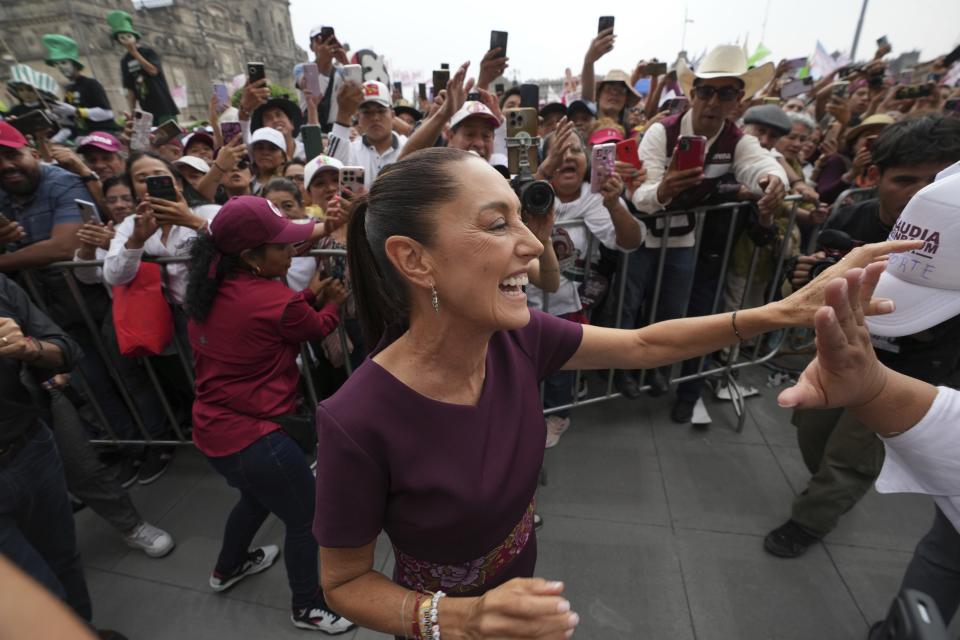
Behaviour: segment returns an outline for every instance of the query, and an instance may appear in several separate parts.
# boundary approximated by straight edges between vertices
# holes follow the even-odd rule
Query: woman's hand
[[[25,230],[19,223],[15,221],[8,220],[4,222],[0,222],[0,245],[4,245],[10,243],[18,241],[25,237]]]
[[[125,245],[126,249],[142,249],[147,240],[158,230],[159,226],[149,203],[144,202],[137,205],[134,221],[134,228]]]
[[[824,305],[824,296],[828,283],[852,269],[863,268],[875,262],[884,262],[888,255],[922,247],[922,242],[899,240],[865,245],[854,249],[839,262],[823,272],[811,282],[788,297],[774,304],[779,305],[784,314],[783,326],[813,326],[815,313]],[[869,300],[862,303],[865,315],[875,315],[893,312],[893,303],[889,300]]]
[[[177,201],[172,201],[148,196],[147,200],[151,207],[154,217],[159,225],[173,225],[187,227],[198,231],[206,221],[201,217],[194,214],[189,208],[179,188],[177,188]]]
[[[551,143],[546,157],[540,165],[538,169],[538,175],[549,180],[561,165],[563,160],[564,155],[569,147],[575,142],[574,136],[576,135],[573,122],[569,120],[564,115],[558,123],[553,135]]]
[[[624,188],[624,183],[619,174],[615,172],[607,177],[601,186],[601,195],[603,199],[603,204],[608,210],[617,204]]]
[[[556,205],[548,213],[542,214],[523,214],[523,221],[530,230],[545,247],[552,242],[552,232],[555,222],[555,213]]]
[[[851,117],[851,112],[848,99],[835,96],[832,96],[826,107],[826,111],[834,117],[838,123],[845,127]]]
[[[237,134],[232,140],[228,141],[226,145],[220,148],[214,164],[219,171],[224,174],[232,172],[236,167],[239,162],[247,153],[247,149],[245,144],[243,144],[242,134]]]
[[[110,243],[115,235],[115,232],[112,221],[105,225],[98,222],[87,222],[80,227],[77,232],[77,237],[82,242],[81,253],[86,253],[93,254],[96,248],[100,248],[105,250],[109,249]]]
[[[515,578],[472,601],[465,623],[468,637],[481,639],[494,638],[501,640],[528,638],[564,640],[570,635],[579,623],[579,615],[570,611],[570,603],[562,597],[563,583],[546,581],[540,578]]]
[[[817,310],[814,319],[818,354],[801,375],[796,385],[780,393],[778,403],[783,407],[820,408],[863,405],[878,397],[886,384],[886,368],[877,360],[864,319],[864,306],[868,303],[884,269],[883,264],[875,263],[865,269],[855,268],[828,282],[824,288],[824,306]]]
[[[319,308],[327,304],[333,303],[337,305],[343,304],[346,300],[349,294],[342,282],[340,280],[330,277],[326,277],[322,271],[318,270],[315,274],[308,286],[314,293],[316,297],[315,306]]]

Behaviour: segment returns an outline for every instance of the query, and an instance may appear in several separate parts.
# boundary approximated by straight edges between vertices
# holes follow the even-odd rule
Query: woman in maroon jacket
[[[196,398],[193,408],[193,440],[215,469],[242,495],[227,519],[221,550],[209,584],[217,592],[226,590],[245,577],[269,568],[280,551],[274,544],[250,550],[253,538],[271,512],[285,523],[285,557],[292,598],[292,620],[296,627],[321,630],[333,634],[346,632],[354,625],[328,609],[319,586],[317,563],[318,546],[310,531],[314,513],[314,481],[303,451],[279,423],[291,424],[297,418],[299,370],[296,361],[301,341],[320,340],[337,328],[337,307],[347,296],[341,285],[315,277],[303,292],[292,292],[281,280],[290,266],[295,244],[315,239],[321,228],[289,222],[270,201],[255,196],[240,196],[225,204],[210,224],[210,235],[199,235],[192,249],[186,304],[196,377]]]

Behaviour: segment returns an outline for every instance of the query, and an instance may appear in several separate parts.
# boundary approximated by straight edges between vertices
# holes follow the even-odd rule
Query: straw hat
[[[768,84],[774,75],[774,64],[769,62],[753,69],[748,69],[747,60],[742,47],[735,45],[720,45],[711,50],[700,63],[695,71],[690,68],[685,60],[681,59],[677,61],[677,72],[678,80],[683,90],[684,95],[691,96],[694,79],[708,79],[730,77],[739,78],[744,84],[744,98],[749,99],[758,91]]]

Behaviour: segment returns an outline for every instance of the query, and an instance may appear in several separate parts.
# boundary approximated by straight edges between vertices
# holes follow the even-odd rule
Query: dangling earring
[[[436,314],[439,314],[439,304],[438,295],[435,286],[431,284],[431,300],[433,308]]]

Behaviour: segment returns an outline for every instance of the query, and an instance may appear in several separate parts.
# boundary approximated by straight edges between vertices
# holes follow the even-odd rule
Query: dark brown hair
[[[355,201],[351,213],[348,231],[347,248],[348,263],[360,322],[367,345],[372,349],[380,340],[386,327],[395,324],[406,325],[409,319],[410,299],[407,283],[390,262],[385,249],[386,240],[392,236],[406,236],[428,247],[434,238],[434,222],[431,210],[456,198],[459,186],[451,166],[475,156],[461,150],[440,147],[420,150],[385,168],[374,182],[368,194]]]

